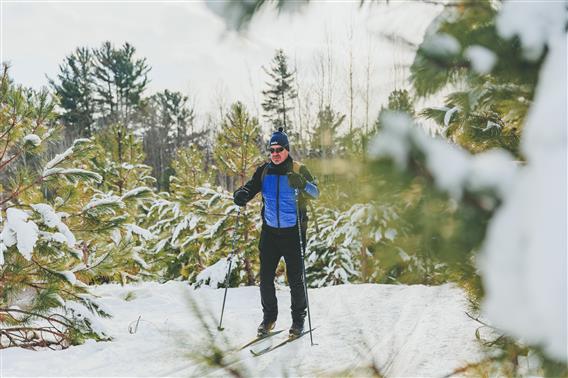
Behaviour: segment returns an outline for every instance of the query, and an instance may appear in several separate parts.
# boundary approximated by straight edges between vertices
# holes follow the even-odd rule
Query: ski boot
[[[292,326],[289,330],[289,337],[292,338],[296,338],[300,336],[303,333],[304,329],[304,320],[302,317],[301,319],[297,319],[293,320]]]
[[[268,335],[271,330],[274,329],[276,320],[263,320],[260,324],[257,329],[257,336],[264,336]]]

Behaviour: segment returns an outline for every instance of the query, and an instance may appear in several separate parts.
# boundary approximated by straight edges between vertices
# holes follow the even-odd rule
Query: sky
[[[244,34],[228,30],[223,19],[212,10],[224,3],[212,1],[209,6],[202,1],[23,1],[0,0],[1,19],[0,60],[11,63],[11,75],[17,83],[37,88],[48,84],[47,77],[55,78],[62,60],[78,46],[98,48],[107,40],[119,46],[128,40],[137,50],[137,56],[146,58],[151,68],[148,94],[167,89],[181,91],[194,101],[197,112],[214,112],[222,102],[225,106],[237,100],[243,101],[256,116],[260,114],[261,92],[268,77],[261,67],[268,67],[276,49],[283,48],[297,68],[298,76],[308,88],[317,82],[316,60],[328,51],[334,58],[334,106],[340,111],[346,112],[345,102],[349,51],[351,51],[355,68],[354,79],[358,91],[362,91],[368,56],[371,65],[373,108],[375,112],[394,88],[405,86],[405,74],[399,68],[412,62],[413,51],[402,44],[394,44],[382,37],[383,33],[396,34],[415,44],[422,40],[425,29],[441,10],[440,6],[409,1],[390,1],[389,5],[377,4],[359,6],[359,1],[314,1],[293,13],[278,14],[274,9],[265,9],[256,15]],[[350,29],[354,38],[349,43]],[[360,105],[355,111],[361,114],[362,109]]]

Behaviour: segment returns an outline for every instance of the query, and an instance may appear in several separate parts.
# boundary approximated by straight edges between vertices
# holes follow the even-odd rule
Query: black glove
[[[288,181],[291,188],[303,190],[307,184],[307,180],[301,175],[297,173],[293,172],[289,172],[287,175],[288,177]]]
[[[249,198],[247,190],[243,188],[239,188],[241,189],[236,190],[233,195],[234,203],[239,206],[245,206],[247,203]]]

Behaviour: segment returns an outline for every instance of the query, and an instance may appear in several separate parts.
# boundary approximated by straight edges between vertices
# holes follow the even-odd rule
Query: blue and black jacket
[[[289,186],[287,174],[293,171],[294,164],[293,159],[289,156],[285,161],[277,165],[271,162],[267,162],[258,167],[253,176],[244,186],[237,190],[247,192],[247,202],[251,200],[258,192],[262,192],[263,206],[262,211],[263,227],[276,230],[297,230],[297,219],[295,190]],[[300,221],[303,229],[305,230],[308,218],[306,208],[306,201],[309,199],[316,199],[319,195],[319,190],[314,179],[308,170],[304,165],[300,165],[299,172],[307,181],[306,187],[300,193],[298,201],[300,213]]]

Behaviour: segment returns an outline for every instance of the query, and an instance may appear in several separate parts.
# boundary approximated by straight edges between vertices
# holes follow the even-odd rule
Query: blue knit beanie
[[[289,143],[287,134],[283,132],[283,128],[279,126],[278,131],[277,131],[272,134],[269,144],[269,146],[275,145],[279,145],[283,147],[287,150],[289,151]]]

